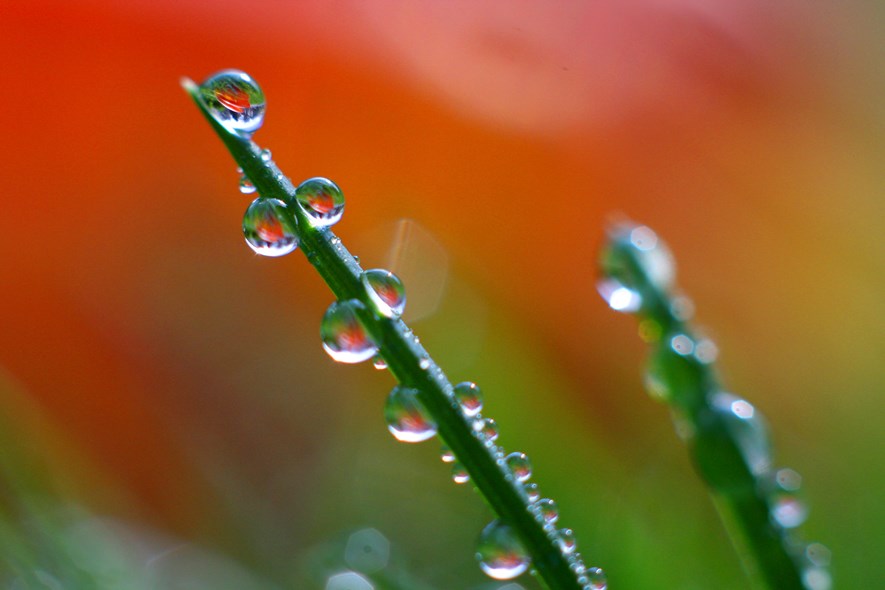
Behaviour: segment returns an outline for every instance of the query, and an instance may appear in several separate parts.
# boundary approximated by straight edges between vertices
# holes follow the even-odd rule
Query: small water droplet
[[[356,300],[350,300],[343,302],[335,302],[330,305],[322,319],[320,331],[324,349],[335,361],[349,364],[362,362],[371,358],[377,353],[378,349],[376,345],[360,322],[356,313],[356,309],[364,309],[363,304]]]
[[[379,313],[387,318],[395,318],[401,315],[405,307],[406,302],[405,289],[399,278],[391,272],[383,269],[371,269],[363,272],[360,277],[370,299]]]
[[[588,588],[591,590],[606,590],[607,586],[607,577],[604,571],[598,567],[591,567],[587,569],[586,574],[588,578]]]
[[[452,450],[446,445],[441,446],[440,456],[441,460],[445,463],[455,463],[456,458]]]
[[[751,472],[757,476],[767,473],[771,468],[771,446],[768,434],[768,429],[761,414],[748,402],[728,393],[720,392],[711,397],[711,405],[714,410],[725,419],[725,424],[735,441]]]
[[[832,576],[828,570],[824,568],[812,567],[813,568],[808,568],[802,573],[803,582],[807,590],[830,590],[832,587]]]
[[[312,227],[328,227],[338,222],[342,218],[345,202],[343,193],[335,183],[328,179],[321,177],[313,177],[302,182],[296,189],[296,200],[307,215]]]
[[[535,509],[544,522],[552,524],[558,520],[559,516],[557,504],[554,500],[547,498],[540,500],[533,505]]]
[[[453,392],[455,399],[461,408],[463,414],[468,417],[475,417],[481,410],[483,406],[483,399],[481,390],[474,382],[463,382],[454,386]]]
[[[694,351],[695,345],[691,338],[684,334],[679,334],[671,338],[670,343],[671,346],[674,351],[683,356],[691,355]]]
[[[695,308],[693,301],[688,297],[684,295],[679,295],[672,298],[670,305],[670,312],[678,321],[688,321],[694,316]]]
[[[532,469],[530,461],[527,455],[521,452],[515,452],[508,454],[505,460],[507,466],[513,474],[515,480],[521,483],[526,481],[531,477]]]
[[[507,580],[515,578],[523,573],[528,569],[530,562],[529,556],[510,527],[499,520],[495,520],[485,527],[480,535],[476,556],[482,570],[489,577],[500,580]]]
[[[473,423],[473,429],[481,438],[488,442],[496,440],[499,435],[497,424],[493,419],[488,418],[488,419],[477,416]]]
[[[272,154],[270,150],[266,148],[261,150],[260,155],[260,159],[264,162],[270,162],[272,159]]]
[[[575,535],[572,529],[566,528],[558,530],[557,537],[557,544],[564,555],[570,555],[575,552],[577,544]]]
[[[344,551],[344,558],[348,565],[355,570],[365,573],[373,573],[383,570],[388,564],[390,556],[390,542],[382,533],[372,527],[354,532],[348,539]]]
[[[695,348],[695,356],[702,364],[709,364],[715,362],[718,356],[718,348],[712,340],[706,338],[697,342]]]
[[[523,487],[523,489],[529,502],[534,503],[536,502],[541,498],[539,488],[537,483],[526,483]]]
[[[200,87],[200,95],[209,112],[217,122],[230,132],[248,137],[262,126],[266,106],[264,94],[255,81],[246,73],[238,70],[225,70],[215,74],[204,81]]]
[[[372,360],[374,368],[378,370],[383,370],[388,368],[388,364],[380,355],[376,355]]]
[[[808,512],[807,506],[796,496],[792,494],[777,494],[774,499],[771,509],[771,514],[772,518],[776,523],[785,528],[794,528],[800,526],[806,520]]]
[[[639,293],[626,287],[618,281],[613,279],[609,279],[598,282],[597,286],[597,290],[600,295],[613,310],[628,313],[633,313],[637,311],[641,308],[642,298]]]
[[[452,464],[452,477],[453,481],[457,484],[463,484],[468,482],[470,478],[468,473],[466,469],[457,461]]]
[[[436,423],[427,415],[426,411],[418,399],[419,391],[415,389],[396,385],[388,396],[384,410],[385,418],[390,432],[399,441],[412,443],[424,441],[436,435],[437,429]]]
[[[244,175],[242,175],[239,181],[239,189],[242,194],[250,194],[255,193],[257,189],[248,177]]]
[[[782,468],[777,471],[775,475],[775,483],[781,490],[792,492],[798,491],[801,487],[802,482],[802,478],[800,474],[794,470],[789,468]]]
[[[805,552],[807,559],[814,565],[820,567],[828,567],[831,562],[832,554],[829,548],[822,544],[814,542],[807,545]]]
[[[279,257],[290,253],[297,248],[299,241],[295,228],[289,216],[284,213],[286,206],[281,200],[258,198],[251,203],[245,212],[242,224],[244,238],[251,249],[258,254],[271,257]]]

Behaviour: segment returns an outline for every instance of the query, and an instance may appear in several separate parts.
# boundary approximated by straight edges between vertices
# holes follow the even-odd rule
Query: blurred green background
[[[353,531],[374,527],[390,540],[389,573],[407,588],[492,588],[473,562],[474,539],[491,514],[469,487],[453,485],[435,444],[399,445],[385,430],[381,405],[394,380],[382,371],[334,364],[320,348],[317,325],[332,296],[299,252],[279,260],[257,258],[243,243],[239,225],[249,198],[238,193],[234,163],[177,83],[183,74],[199,80],[229,66],[249,71],[269,96],[265,127],[254,136],[294,181],[321,174],[338,182],[349,201],[337,233],[366,267],[392,266],[405,280],[415,331],[452,380],[479,382],[506,448],[529,453],[541,489],[561,504],[561,523],[575,529],[584,559],[607,570],[611,588],[736,589],[748,586],[710,502],[672,429],[667,411],[642,392],[643,351],[633,320],[610,311],[595,292],[595,260],[607,221],[621,214],[654,227],[677,255],[680,283],[696,302],[698,321],[717,344],[726,387],[753,402],[772,422],[778,463],[800,471],[811,514],[800,535],[831,547],[836,588],[881,588],[885,521],[883,463],[885,188],[885,13],[881,4],[678,0],[633,0],[616,4],[573,2],[222,2],[0,1],[0,61],[7,85],[0,171],[4,184],[0,239],[0,521],[0,582],[6,587],[325,588],[327,577],[348,567],[345,544]]]

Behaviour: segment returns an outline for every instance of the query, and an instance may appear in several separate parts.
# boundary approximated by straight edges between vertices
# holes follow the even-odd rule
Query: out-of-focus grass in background
[[[49,538],[84,547],[115,547],[135,580],[159,569],[218,578],[236,586],[321,587],[309,555],[358,527],[373,526],[388,536],[395,565],[440,588],[466,588],[484,583],[472,556],[474,539],[489,515],[478,496],[450,483],[433,444],[402,446],[386,433],[380,408],[393,379],[366,366],[336,366],[320,349],[317,324],[331,296],[299,252],[281,260],[259,259],[244,245],[238,224],[249,199],[237,193],[235,166],[176,82],[232,66],[250,72],[269,96],[265,127],[255,136],[294,181],[320,174],[338,181],[349,201],[337,232],[367,267],[385,265],[395,222],[410,217],[444,249],[444,255],[419,240],[411,255],[447,269],[445,291],[435,313],[412,326],[452,379],[478,381],[501,428],[503,446],[529,452],[542,490],[556,499],[587,560],[607,569],[612,588],[746,588],[746,580],[662,407],[648,400],[641,387],[642,348],[631,320],[609,311],[594,292],[595,256],[608,215],[616,211],[653,226],[676,252],[683,283],[720,349],[726,384],[761,408],[773,424],[778,461],[801,472],[812,511],[803,535],[830,545],[837,587],[870,589],[883,583],[879,554],[885,543],[882,434],[885,334],[885,198],[885,57],[882,6],[854,1],[836,3],[676,0],[606,3],[338,2],[281,3],[104,1],[0,3],[0,60],[4,77],[0,235],[0,394],[3,543],[47,572],[53,571]],[[410,306],[433,300],[432,276],[413,263]]]

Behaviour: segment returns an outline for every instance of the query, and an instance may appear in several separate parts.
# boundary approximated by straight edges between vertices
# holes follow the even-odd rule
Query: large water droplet
[[[311,224],[315,227],[328,227],[338,222],[342,218],[345,201],[342,191],[335,183],[328,179],[321,177],[314,177],[304,181],[296,189],[296,200],[305,212]]]
[[[395,386],[387,398],[384,412],[389,431],[398,441],[411,443],[424,441],[434,436],[437,431],[436,423],[429,417],[418,399],[418,390],[402,386]]]
[[[607,586],[607,577],[602,568],[595,567],[591,567],[587,569],[585,574],[588,579],[588,583],[587,586],[588,590],[606,590]]]
[[[532,469],[530,461],[527,455],[521,452],[512,452],[505,459],[505,463],[512,473],[516,481],[521,483],[526,481],[531,477]]]
[[[246,136],[250,135],[262,125],[266,106],[264,93],[253,79],[244,72],[236,70],[224,70],[205,80],[200,87],[200,95],[208,110],[215,120],[230,132]]]
[[[250,248],[258,254],[271,257],[277,257],[288,254],[297,248],[299,241],[294,225],[290,217],[284,213],[286,206],[281,200],[258,198],[253,201],[247,209],[244,215],[242,226],[245,239]]]
[[[483,397],[480,389],[474,382],[463,382],[454,386],[453,392],[455,399],[459,404],[464,415],[468,417],[475,417],[481,410],[483,406]]]
[[[368,295],[378,312],[388,318],[397,318],[403,313],[406,302],[405,288],[399,278],[391,272],[383,269],[371,269],[363,272],[361,278]]]
[[[479,416],[473,421],[473,429],[479,436],[481,438],[488,443],[497,439],[499,435],[498,429],[496,421],[490,418],[486,419]]]
[[[330,305],[321,322],[321,336],[324,348],[329,355],[336,361],[344,363],[357,363],[370,359],[377,353],[378,349],[376,345],[360,322],[356,313],[356,309],[365,309],[361,302],[355,300],[340,302],[335,302]]]
[[[724,418],[726,427],[735,441],[751,472],[756,475],[761,475],[769,471],[771,467],[771,446],[769,438],[767,425],[759,412],[747,401],[727,393],[720,392],[711,397],[711,407]]]
[[[526,571],[530,563],[530,558],[510,526],[505,524],[499,520],[495,520],[484,528],[480,535],[476,556],[484,573],[495,579],[502,580],[513,579]]]

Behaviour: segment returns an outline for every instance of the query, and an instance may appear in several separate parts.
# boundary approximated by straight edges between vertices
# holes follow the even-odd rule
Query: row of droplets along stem
[[[554,500],[540,497],[537,484],[530,482],[532,464],[524,453],[516,452],[508,454],[497,444],[498,430],[496,422],[479,414],[483,406],[481,390],[473,383],[465,382],[452,387],[448,393],[451,401],[471,427],[471,433],[483,443],[508,481],[525,499],[527,508],[565,559],[582,590],[604,590],[608,585],[602,568],[585,566],[578,551],[574,532],[570,529],[557,529],[558,509]],[[345,200],[342,191],[333,181],[315,176],[296,186],[294,202],[259,196],[248,207],[243,219],[244,238],[251,249],[262,256],[279,257],[293,252],[299,246],[299,230],[296,216],[288,214],[288,207],[298,206],[314,229],[329,228],[342,218]],[[371,310],[359,298],[333,302],[322,318],[320,331],[323,348],[333,360],[343,363],[359,363],[372,359],[376,368],[385,369],[388,365],[361,317],[365,312],[389,319],[398,319],[404,311],[406,299],[403,283],[391,272],[380,268],[363,271],[360,276]],[[248,138],[262,125],[265,109],[264,94],[250,76],[235,70],[225,70],[207,79],[200,87],[200,94],[206,107],[217,122],[229,132]],[[495,579],[506,580],[519,576],[531,567],[530,556],[509,524],[497,518],[481,531],[476,556],[483,572]],[[421,442],[437,436],[437,426],[420,401],[418,389],[400,385],[392,389],[385,404],[384,413],[390,433],[400,442]],[[443,446],[441,456],[444,462],[452,463],[452,478],[457,483],[469,482],[469,475],[448,447]],[[244,194],[256,193],[257,188],[240,168],[239,191]],[[433,366],[428,356],[419,361],[420,368],[427,371]],[[262,162],[272,163],[270,150],[261,150]]]
[[[719,352],[711,339],[693,337],[685,324],[693,315],[694,306],[688,297],[675,291],[675,263],[669,250],[651,228],[624,222],[613,226],[601,257],[603,275],[596,287],[611,309],[639,316],[639,336],[654,347],[649,360],[645,381],[650,396],[671,406],[678,435],[691,445],[697,469],[715,493],[728,497],[750,488],[766,505],[772,530],[760,533],[780,540],[799,570],[802,587],[812,590],[830,590],[831,578],[828,569],[829,551],[819,543],[800,544],[787,533],[803,523],[808,511],[799,496],[801,476],[790,468],[774,468],[768,425],[761,413],[747,400],[721,390],[714,375],[713,364]],[[736,471],[723,460],[723,449],[735,448],[741,463]],[[744,467],[751,477],[741,477]]]

